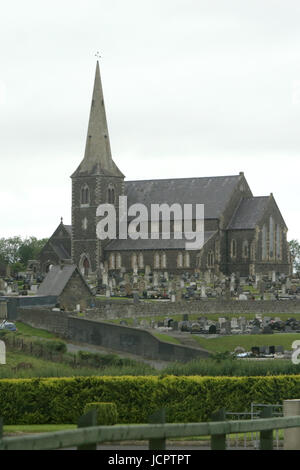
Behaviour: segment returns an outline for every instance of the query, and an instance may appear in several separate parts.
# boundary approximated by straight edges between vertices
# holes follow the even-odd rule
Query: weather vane
[[[97,59],[101,58],[99,51],[97,51],[95,55],[95,57],[99,58]]]

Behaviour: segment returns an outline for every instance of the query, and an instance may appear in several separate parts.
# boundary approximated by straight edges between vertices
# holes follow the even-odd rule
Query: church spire
[[[80,165],[72,176],[103,174],[113,176],[124,176],[120,171],[112,160],[110,144],[105,110],[99,65],[97,60],[91,107],[90,112],[84,158]]]

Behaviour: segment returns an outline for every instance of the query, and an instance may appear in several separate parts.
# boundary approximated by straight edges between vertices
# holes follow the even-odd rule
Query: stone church
[[[122,269],[128,271],[143,271],[147,265],[152,272],[156,270],[179,274],[185,272],[210,272],[216,274],[222,273],[226,275],[238,273],[242,276],[261,274],[270,276],[272,272],[289,275],[292,271],[290,254],[287,241],[287,226],[272,194],[258,197],[253,195],[243,172],[235,175],[208,177],[128,181],[112,159],[99,66],[97,61],[84,158],[72,175],[72,226],[66,225],[61,222],[40,254],[41,271],[46,272],[51,264],[57,264],[64,259],[72,260],[84,276],[95,275],[100,279],[103,269],[111,273]],[[204,204],[204,244],[201,250],[186,251],[185,246],[185,239],[176,239],[171,235],[170,239],[130,239],[99,240],[96,234],[97,223],[96,210],[99,204],[108,203],[113,204],[118,212],[119,196],[127,196],[128,207],[135,203],[142,203],[148,208],[153,204]],[[158,229],[161,236],[162,219]],[[174,231],[174,220],[172,226]]]

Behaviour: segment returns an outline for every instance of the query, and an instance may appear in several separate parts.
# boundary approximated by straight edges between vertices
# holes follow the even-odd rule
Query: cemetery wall
[[[208,352],[204,350],[165,342],[161,341],[148,331],[117,325],[105,323],[93,320],[89,320],[73,317],[63,312],[54,312],[46,309],[36,308],[18,309],[18,319],[23,322],[37,328],[42,328],[55,333],[72,340],[97,345],[117,351],[130,353],[154,360],[177,361],[183,362],[191,360],[198,357],[208,357]]]
[[[197,314],[201,315],[212,314],[218,314],[222,315],[231,313],[236,314],[255,313],[270,314],[291,314],[300,313],[300,300],[274,301],[253,301],[211,300],[172,302],[140,302],[136,304],[128,301],[105,301],[95,300],[96,307],[95,314],[98,319],[102,318],[107,320],[112,319],[139,316],[160,315],[171,316],[177,314]]]

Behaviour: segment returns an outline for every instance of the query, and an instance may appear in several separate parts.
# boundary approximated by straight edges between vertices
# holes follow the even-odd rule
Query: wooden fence
[[[212,422],[198,423],[168,423],[160,422],[145,424],[102,426],[95,425],[97,417],[93,410],[80,418],[77,429],[38,434],[33,436],[9,437],[2,437],[2,425],[0,421],[0,450],[44,450],[68,448],[76,448],[80,450],[91,450],[96,449],[97,445],[106,442],[138,440],[145,440],[149,442],[149,450],[166,450],[166,438],[181,438],[195,436],[210,436],[211,450],[226,450],[226,434],[260,432],[260,450],[273,450],[273,430],[280,429],[296,428],[300,427],[300,416],[271,417],[272,410],[267,408],[262,413],[262,418],[251,420],[224,421],[225,411],[222,410],[214,414]]]

